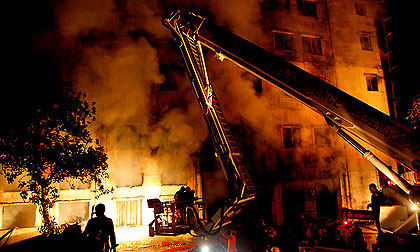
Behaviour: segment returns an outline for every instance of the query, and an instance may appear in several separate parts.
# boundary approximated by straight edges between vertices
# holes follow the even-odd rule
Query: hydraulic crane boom
[[[420,139],[411,129],[394,119],[365,103],[339,89],[258,46],[232,33],[224,28],[208,22],[203,18],[193,13],[177,9],[163,16],[162,22],[172,33],[179,46],[182,53],[199,102],[203,111],[211,114],[211,97],[213,93],[208,79],[201,47],[203,46],[213,51],[222,59],[228,59],[256,76],[277,86],[323,116],[336,133],[350,144],[389,178],[408,194],[412,193],[412,186],[374,155],[352,138],[354,136],[375,147],[417,173],[420,172]],[[212,125],[208,124],[210,131],[215,132]],[[220,161],[225,162],[223,156]],[[198,86],[202,89],[197,91]]]
[[[172,33],[181,53],[191,82],[208,128],[218,158],[228,181],[230,195],[224,206],[220,208],[212,218],[205,220],[198,218],[196,223],[189,227],[196,235],[213,233],[228,223],[243,207],[250,200],[255,199],[255,190],[247,171],[242,162],[242,158],[222,111],[208,76],[202,49],[203,46],[215,52],[219,59],[227,59],[256,76],[269,82],[291,95],[325,118],[328,125],[342,138],[358,151],[381,172],[399,186],[415,202],[419,202],[418,191],[372,153],[353,138],[355,137],[371,145],[417,173],[420,173],[420,137],[406,126],[376,109],[326,82],[252,43],[219,26],[210,23],[200,16],[180,9],[175,9],[162,17],[162,22]]]

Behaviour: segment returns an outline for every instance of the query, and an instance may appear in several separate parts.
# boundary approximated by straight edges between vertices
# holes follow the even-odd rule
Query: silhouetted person
[[[84,231],[84,235],[86,235],[90,244],[90,249],[93,251],[108,252],[110,249],[114,252],[117,245],[116,241],[113,222],[111,218],[109,218],[104,215],[105,211],[105,204],[97,204],[95,208],[96,217],[89,220]]]
[[[186,224],[189,225],[192,217],[194,215],[192,207],[193,207],[194,201],[196,199],[195,196],[195,190],[191,190],[191,189],[188,185],[185,189],[185,194],[184,192],[185,198],[184,196],[185,202],[185,207],[188,207],[186,213]]]
[[[182,187],[175,193],[174,198],[176,203],[180,203],[180,202],[184,201],[186,188],[184,186],[180,186]]]
[[[195,198],[195,190],[191,190],[191,189],[188,185],[185,190],[186,190],[185,193],[185,199],[187,206],[191,206],[194,202]]]
[[[180,186],[182,187],[176,192],[174,196],[176,209],[176,213],[178,221],[177,225],[178,224],[182,224],[185,223],[186,201],[186,189],[184,186]]]
[[[377,189],[376,184],[373,184],[373,183],[369,185],[369,189],[372,194],[371,197],[371,202],[372,203],[368,204],[368,209],[371,208],[373,213],[377,229],[378,229],[378,234],[381,234],[382,232],[381,228],[380,227],[380,222],[379,218],[380,214],[380,206],[385,204],[385,197],[383,193],[379,190]]]

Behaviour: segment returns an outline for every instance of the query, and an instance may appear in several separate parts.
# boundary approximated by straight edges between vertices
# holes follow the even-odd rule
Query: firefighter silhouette
[[[95,206],[95,211],[96,217],[90,219],[88,222],[84,231],[84,235],[87,237],[90,251],[101,252],[116,251],[116,247],[117,247],[113,223],[112,219],[105,216],[105,204],[99,204]]]

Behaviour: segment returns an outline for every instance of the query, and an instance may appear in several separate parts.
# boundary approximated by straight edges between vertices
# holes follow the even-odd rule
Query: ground
[[[197,238],[193,237],[188,234],[175,236],[162,236],[148,237],[147,228],[134,228],[118,229],[116,233],[117,234],[118,252],[136,252],[140,251],[145,252],[164,251],[168,252],[175,251],[202,251],[198,248],[204,245],[208,245],[212,248],[208,251],[215,252],[225,251],[226,241],[221,235],[210,236],[206,238]],[[7,242],[7,246],[2,246],[7,237],[0,241],[0,250],[3,252],[14,252],[27,251],[30,247],[32,251],[55,252],[62,252],[73,251],[82,252],[87,250],[83,244],[83,240],[77,230],[72,230],[60,236],[55,236],[47,237],[39,235],[36,229],[16,229],[11,237]],[[258,230],[254,229],[236,227],[237,233],[237,241],[238,251],[250,252],[258,251],[256,252],[265,251],[264,242],[258,235]],[[292,234],[282,231],[280,229],[278,241],[282,251],[298,251],[298,244],[296,238]],[[383,238],[387,241],[395,240],[384,245],[385,251],[404,251],[413,245],[420,245],[418,239],[404,245],[401,239],[397,239],[389,236]],[[372,248],[377,242],[377,231],[374,224],[361,225],[363,232],[364,239],[367,243],[367,248],[371,251],[376,251]],[[0,230],[0,237],[8,231],[6,230]],[[411,251],[420,251],[420,249]],[[193,246],[199,244],[201,246]],[[224,231],[229,232],[229,230]]]

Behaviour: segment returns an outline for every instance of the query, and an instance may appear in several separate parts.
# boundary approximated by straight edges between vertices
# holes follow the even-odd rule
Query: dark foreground
[[[393,235],[385,232],[375,243],[372,247],[352,247],[346,246],[341,242],[332,243],[327,241],[321,242],[314,239],[306,239],[309,237],[301,237],[297,233],[283,227],[275,227],[275,236],[271,231],[243,225],[236,225],[228,229],[223,229],[224,233],[228,233],[232,230],[236,230],[236,241],[238,251],[260,252],[271,251],[275,247],[279,248],[281,252],[285,252],[339,251],[387,251],[391,252],[410,251],[420,251],[420,240],[418,236],[402,235]],[[52,235],[48,237],[41,235],[1,248],[1,252],[39,251],[48,252],[52,251],[65,252],[70,251],[75,252],[93,251],[88,242],[83,236],[79,225],[74,225],[69,227],[60,235]],[[177,244],[168,242],[149,246],[139,243],[134,242],[122,243],[116,250],[120,252],[131,251],[141,251],[145,252],[158,251],[201,251],[201,246],[185,246],[191,244],[206,244],[211,247],[210,252],[227,251],[227,239],[221,234],[215,235],[203,238],[197,238],[189,244]],[[317,236],[311,236],[319,239]]]

